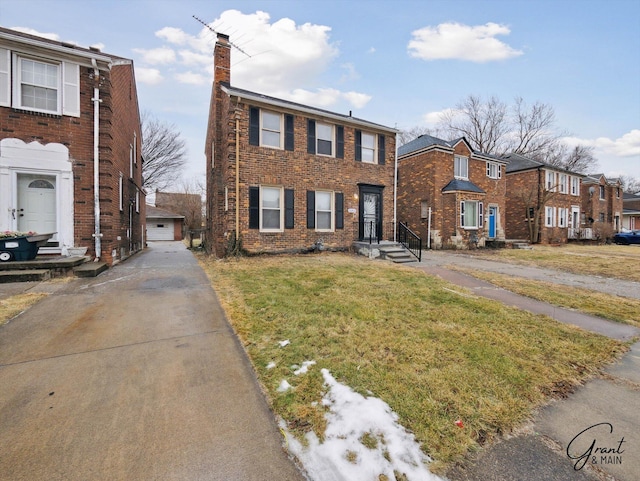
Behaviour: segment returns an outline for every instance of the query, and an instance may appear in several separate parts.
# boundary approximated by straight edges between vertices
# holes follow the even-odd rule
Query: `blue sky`
[[[115,0],[0,0],[0,25],[10,28],[21,27],[57,40],[74,42],[82,46],[99,45],[104,52],[134,59],[141,108],[176,126],[187,142],[190,158],[184,178],[204,176],[204,142],[211,88],[213,36],[191,16],[195,15],[229,36],[248,56],[235,49],[232,53],[232,85],[344,113],[400,129],[429,125],[439,112],[452,108],[468,95],[495,96],[510,104],[517,95],[530,104],[540,101],[554,106],[558,128],[569,133],[567,142],[594,146],[600,171],[610,176],[629,175],[640,179],[640,2],[636,0],[515,0],[473,1],[453,0],[335,1]]]

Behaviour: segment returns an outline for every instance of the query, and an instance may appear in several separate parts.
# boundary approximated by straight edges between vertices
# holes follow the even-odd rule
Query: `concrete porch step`
[[[51,271],[48,269],[22,269],[18,270],[6,270],[0,271],[0,283],[24,282],[39,281],[49,280],[51,277]]]
[[[382,258],[390,260],[395,263],[407,263],[416,262],[417,260],[411,253],[401,246],[395,246],[391,247],[383,247],[379,248]]]
[[[74,267],[73,272],[78,277],[95,277],[108,269],[108,265],[104,262],[86,262],[78,266]]]
[[[512,244],[513,249],[519,249],[530,250],[534,248],[528,243],[524,242],[523,242],[516,242]]]

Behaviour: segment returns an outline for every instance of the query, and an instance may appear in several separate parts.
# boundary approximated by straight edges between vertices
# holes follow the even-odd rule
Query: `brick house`
[[[582,226],[586,229],[591,229],[593,239],[604,239],[611,238],[615,232],[619,232],[622,226],[623,202],[623,191],[620,179],[616,178],[608,179],[602,174],[593,174],[585,177],[582,181],[584,187],[581,194],[582,200]]]
[[[629,193],[623,193],[623,228],[630,230],[640,230],[640,193],[633,194]]]
[[[66,255],[69,247],[88,247],[88,255],[112,264],[144,246],[145,219],[145,195],[142,189],[141,128],[132,60],[61,42],[53,41],[0,27],[0,230],[55,233],[47,245],[40,248],[40,254]]]
[[[166,209],[160,208],[156,206],[146,205],[147,241],[179,241],[183,239],[184,223],[186,217]]]
[[[448,141],[427,135],[423,135],[398,148],[398,196],[397,200],[398,220],[406,224],[423,239],[430,239],[430,247],[437,248],[450,246],[460,248],[498,243],[505,240],[505,216],[506,182],[504,175],[506,160],[474,151],[464,138]]]
[[[582,231],[581,214],[581,185],[584,175],[566,170],[516,154],[509,154],[504,157],[510,161],[506,168],[507,186],[507,214],[506,234],[509,239],[527,240],[531,242],[550,243],[565,243],[571,238],[579,238],[585,235]]]
[[[348,249],[357,238],[391,239],[394,235],[394,217],[395,129],[352,117],[251,92],[231,86],[229,37],[219,33],[214,55],[215,70],[205,150],[207,159],[206,248],[220,257],[239,247],[238,238],[243,249],[251,253],[300,252],[319,246],[330,249]]]

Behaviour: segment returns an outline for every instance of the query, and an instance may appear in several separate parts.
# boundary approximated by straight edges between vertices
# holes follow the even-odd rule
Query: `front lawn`
[[[511,249],[482,249],[464,252],[482,256],[486,256],[490,259],[541,267],[581,274],[615,278],[640,282],[640,247],[634,246],[569,244],[561,246],[536,245],[531,250]]]
[[[462,289],[409,267],[340,254],[319,255],[247,258],[222,261],[199,257],[217,292],[229,318],[249,354],[274,411],[285,420],[290,431],[300,434],[312,430],[322,439],[325,426],[324,410],[320,402],[324,391],[321,369],[326,367],[336,379],[364,395],[380,397],[398,414],[400,423],[414,433],[424,452],[434,459],[430,469],[442,473],[450,463],[462,458],[468,451],[527,420],[533,409],[553,396],[561,396],[626,350],[624,344],[475,296]],[[316,361],[305,375],[293,375],[304,361]],[[293,388],[279,393],[278,389],[283,379]],[[464,427],[455,424],[460,419]]]

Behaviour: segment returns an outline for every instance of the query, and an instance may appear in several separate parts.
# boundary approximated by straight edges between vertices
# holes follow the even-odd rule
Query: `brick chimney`
[[[214,51],[214,70],[215,68],[214,81],[217,86],[221,82],[230,83],[230,58],[231,50],[229,40],[229,36],[221,33],[217,33],[217,40]]]

